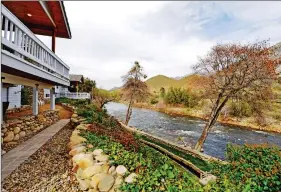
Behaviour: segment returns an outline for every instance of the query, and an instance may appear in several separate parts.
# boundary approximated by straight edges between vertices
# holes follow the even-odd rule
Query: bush
[[[152,104],[153,105],[158,103],[159,101],[158,102],[158,97],[157,96],[153,96],[150,100],[150,104]]]
[[[197,96],[193,93],[191,91],[179,88],[175,88],[171,87],[166,94],[164,99],[167,104],[182,104],[186,106],[187,107],[193,108],[194,107],[197,105],[199,100]]]
[[[230,106],[229,110],[230,108],[230,115],[237,117],[250,117],[253,113],[253,111],[251,107],[247,102],[242,101],[238,101],[236,102],[231,102]]]
[[[226,165],[214,165],[213,169],[213,173],[223,179],[222,176],[225,176],[235,184],[249,185],[249,183],[253,183],[250,186],[252,191],[281,191],[281,152],[278,147],[270,146],[265,144],[257,145],[246,145],[240,146],[229,144],[227,147],[227,159],[230,163]]]

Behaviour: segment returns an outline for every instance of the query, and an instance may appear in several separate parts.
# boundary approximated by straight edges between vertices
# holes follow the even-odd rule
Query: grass
[[[146,141],[153,143],[163,148],[180,157],[181,157],[186,160],[191,162],[193,164],[199,168],[204,171],[209,171],[211,170],[211,166],[205,161],[203,160],[186,153],[184,153],[178,150],[161,143],[156,141],[154,141],[144,136],[142,136],[140,137]]]

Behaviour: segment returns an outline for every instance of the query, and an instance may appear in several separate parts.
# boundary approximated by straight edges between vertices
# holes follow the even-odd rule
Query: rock
[[[20,132],[20,128],[19,127],[15,127],[14,130],[14,134],[18,134]]]
[[[12,142],[8,142],[7,145],[16,145],[18,143],[14,141],[10,141]]]
[[[211,181],[216,181],[216,176],[212,175],[208,175],[208,176],[202,179],[199,179],[199,183],[205,186],[206,185]]]
[[[14,132],[10,131],[6,134],[8,135],[4,138],[4,140],[2,141],[7,142],[13,141],[14,137]]]
[[[79,121],[75,118],[71,118],[71,122],[74,123],[78,123]]]
[[[26,136],[26,132],[24,131],[23,131],[19,132],[20,139],[21,138]]]
[[[106,192],[110,190],[113,185],[115,181],[113,176],[109,175],[106,175],[103,179],[102,178],[98,184],[98,187],[99,191],[104,192]]]
[[[78,135],[72,135],[70,138],[70,143],[69,141],[68,147],[70,148],[75,145],[82,143],[86,141],[86,139]]]
[[[115,170],[116,169],[115,166],[111,166],[109,170],[108,171],[109,174],[113,173]]]
[[[41,125],[40,124],[39,129],[43,129],[44,127],[45,126]]]
[[[98,190],[94,189],[89,189],[88,192],[100,192]]]
[[[95,147],[91,144],[88,144],[87,146],[88,148],[92,148]]]
[[[69,153],[69,155],[73,156],[77,154],[81,153],[87,148],[84,146],[80,146],[73,148]]]
[[[101,166],[102,170],[101,172],[106,173],[108,173],[108,171],[110,167],[107,163],[105,164],[104,164]]]
[[[95,175],[92,177],[90,184],[91,186],[92,187],[94,188],[97,189],[98,184],[103,178],[107,176],[108,175],[104,173],[100,173]]]
[[[5,128],[0,131],[4,133],[5,133],[9,130],[6,128]]]
[[[103,167],[99,166],[94,165],[94,166],[87,167],[84,171],[83,169],[82,175],[81,173],[82,178],[88,178],[94,175],[102,172],[102,168]]]
[[[127,177],[125,178],[125,182],[129,183],[133,183],[134,182],[136,177],[137,177],[137,174],[133,173],[132,173]]]
[[[86,126],[81,124],[82,125],[78,125],[76,128],[76,129],[81,130],[87,130],[87,127]]]
[[[7,151],[1,150],[1,155],[4,155],[6,152]]]
[[[112,172],[111,175],[115,177],[116,175],[117,177],[117,174],[116,170]]]
[[[84,180],[77,178],[77,180],[79,183],[79,188],[84,191],[87,190],[90,186],[90,180],[86,179]]]
[[[102,154],[103,150],[101,149],[96,149],[93,151],[93,155],[98,156]]]
[[[108,155],[99,155],[95,157],[96,160],[100,162],[104,162],[108,160]]]
[[[122,176],[120,175],[118,176],[117,177],[114,184],[115,186],[117,186],[115,185],[120,186],[124,180]]]
[[[77,118],[78,116],[79,115],[75,113],[73,114],[72,114],[71,118]]]
[[[116,171],[118,175],[123,175],[121,176],[125,175],[125,174],[127,171],[126,167],[122,165],[118,165],[120,166],[117,166]]]
[[[83,169],[87,169],[86,168],[94,165],[94,162],[92,154],[86,154],[81,153],[74,155],[72,159],[74,163],[75,164],[79,166],[79,168]]]
[[[15,135],[13,140],[16,141],[18,141],[20,137],[19,134],[17,134]]]

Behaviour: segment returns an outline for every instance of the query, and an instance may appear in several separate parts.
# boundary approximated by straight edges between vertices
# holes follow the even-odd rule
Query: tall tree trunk
[[[195,146],[195,150],[200,151],[208,135],[210,129],[212,128],[216,121],[222,109],[228,100],[229,98],[229,96],[225,97],[225,98],[221,104],[220,105],[221,98],[222,100],[222,96],[220,93],[215,103],[209,118],[208,122],[207,122],[203,131]]]
[[[130,119],[132,112],[132,102],[133,104],[132,100],[133,99],[131,99],[128,107],[126,116],[125,125],[128,125],[128,123]]]

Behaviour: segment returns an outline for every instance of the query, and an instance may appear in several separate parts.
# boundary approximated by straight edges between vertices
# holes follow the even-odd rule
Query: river
[[[195,145],[197,140],[200,136],[205,124],[204,121],[196,118],[184,117],[176,117],[168,115],[164,113],[159,112],[147,109],[137,108],[133,108],[132,116],[129,122],[129,126],[133,126],[139,129],[152,134],[168,140],[175,143],[178,143],[177,139],[179,136],[183,138],[185,142],[191,146]],[[270,133],[259,131],[254,131],[250,130],[242,129],[238,127],[228,126],[217,123],[212,129],[207,138],[204,145],[204,153],[222,159],[224,159],[226,147],[227,143],[233,143],[238,144],[251,143],[249,144],[258,143],[268,143],[277,145],[281,148],[281,134],[274,133]],[[126,113],[127,107],[126,105],[118,103],[110,103],[106,105],[108,113],[114,116],[118,119],[124,121]]]

